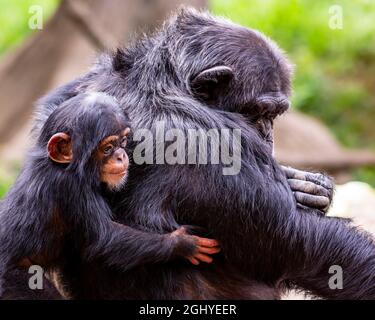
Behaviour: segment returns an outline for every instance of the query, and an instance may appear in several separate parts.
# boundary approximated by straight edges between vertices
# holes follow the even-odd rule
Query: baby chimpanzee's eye
[[[103,150],[103,151],[105,155],[109,155],[111,154],[113,150],[113,146],[111,145],[106,146]]]

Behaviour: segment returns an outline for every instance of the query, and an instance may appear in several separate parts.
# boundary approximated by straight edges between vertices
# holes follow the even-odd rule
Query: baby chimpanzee
[[[45,124],[36,145],[31,151],[22,172],[1,206],[0,219],[0,272],[2,276],[3,299],[30,298],[51,298],[52,285],[46,295],[39,295],[28,288],[27,266],[39,265],[46,271],[78,270],[80,261],[89,260],[100,261],[121,271],[126,271],[141,264],[167,261],[176,258],[186,258],[193,264],[213,261],[209,255],[219,252],[217,241],[187,234],[185,227],[168,234],[147,233],[113,222],[111,209],[103,196],[106,190],[114,191],[120,189],[126,179],[129,161],[125,149],[129,132],[129,121],[113,98],[102,93],[90,93],[79,95],[67,101],[53,112]],[[69,290],[69,281],[65,284],[70,297],[74,298],[74,290]]]

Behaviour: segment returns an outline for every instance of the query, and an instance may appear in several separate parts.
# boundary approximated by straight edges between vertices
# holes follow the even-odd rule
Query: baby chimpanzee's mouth
[[[120,170],[113,170],[104,172],[105,174],[118,176],[123,175],[125,175],[127,172],[127,168],[124,168]]]
[[[111,173],[111,175],[120,175],[118,176],[122,175],[125,175],[126,173],[126,171],[122,171],[122,172],[115,173]]]

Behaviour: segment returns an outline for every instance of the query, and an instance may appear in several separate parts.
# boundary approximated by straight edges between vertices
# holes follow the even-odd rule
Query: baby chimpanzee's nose
[[[120,148],[121,149],[118,149],[115,153],[115,157],[118,162],[123,162],[125,158],[126,152],[125,154],[125,150],[124,150]]]

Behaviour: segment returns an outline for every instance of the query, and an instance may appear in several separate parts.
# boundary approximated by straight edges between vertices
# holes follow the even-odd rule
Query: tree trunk
[[[145,31],[151,30],[164,20],[169,13],[183,3],[198,7],[206,6],[206,0],[104,0],[63,0],[56,12],[44,29],[36,33],[24,42],[22,46],[4,57],[0,66],[0,143],[12,142],[12,138],[23,141],[17,135],[21,129],[23,138],[25,134],[22,129],[30,118],[32,111],[33,102],[51,89],[71,79],[84,72],[93,61],[97,51],[113,48],[126,42],[132,34],[140,30]]]

